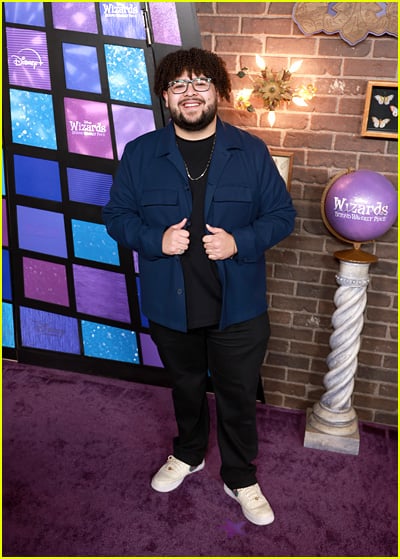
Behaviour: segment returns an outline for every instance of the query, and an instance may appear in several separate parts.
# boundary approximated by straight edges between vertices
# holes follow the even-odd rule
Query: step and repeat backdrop
[[[107,234],[101,218],[101,208],[107,201],[112,178],[127,142],[142,134],[165,125],[165,116],[160,102],[151,91],[156,60],[171,50],[189,46],[199,46],[200,38],[192,3],[25,2],[4,2],[3,7],[3,210],[3,356],[23,361],[131,378],[164,384],[163,369],[156,349],[149,335],[147,319],[141,314],[140,293],[140,271],[135,253],[120,248]]]

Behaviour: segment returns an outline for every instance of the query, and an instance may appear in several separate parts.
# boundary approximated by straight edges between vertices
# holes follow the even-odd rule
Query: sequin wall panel
[[[165,384],[163,366],[149,334],[147,318],[141,313],[140,288],[140,271],[136,254],[120,247],[108,236],[100,212],[108,199],[112,178],[127,142],[166,124],[160,100],[151,91],[156,61],[175,48],[201,45],[194,8],[190,3],[86,2],[6,2],[2,4],[3,15],[3,118],[3,354],[27,362],[36,361],[53,366],[135,379],[138,370],[142,381],[148,372],[153,382]]]

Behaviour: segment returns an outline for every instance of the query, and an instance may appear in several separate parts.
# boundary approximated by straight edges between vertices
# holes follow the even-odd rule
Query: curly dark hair
[[[162,96],[163,91],[167,90],[168,83],[178,77],[186,70],[191,78],[194,74],[198,76],[202,74],[213,79],[213,83],[221,98],[225,98],[228,102],[230,100],[231,84],[229,76],[224,61],[214,53],[209,51],[193,47],[188,50],[180,50],[167,54],[161,61],[156,69],[154,85],[154,91],[157,96]]]

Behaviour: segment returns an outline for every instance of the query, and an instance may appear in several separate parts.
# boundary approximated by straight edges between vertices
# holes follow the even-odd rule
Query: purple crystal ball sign
[[[373,240],[381,236],[389,230],[397,218],[397,194],[391,182],[379,173],[367,170],[358,170],[341,176],[330,185],[323,206],[323,211],[328,222],[334,231],[349,241],[364,242]]]
[[[100,102],[70,98],[65,98],[65,116],[68,144],[68,148],[70,152],[84,155],[112,159],[113,153],[110,132],[110,127],[107,110],[107,104]]]

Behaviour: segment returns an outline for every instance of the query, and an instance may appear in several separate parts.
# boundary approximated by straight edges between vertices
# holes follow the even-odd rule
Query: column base
[[[324,431],[318,430],[316,426],[318,424],[313,416],[313,411],[310,407],[307,411],[307,421],[304,440],[304,446],[310,448],[354,455],[358,455],[359,453],[360,435],[359,437],[358,421],[352,429],[352,433],[337,434],[341,431],[334,427],[332,434],[328,432],[327,426],[324,426]]]

